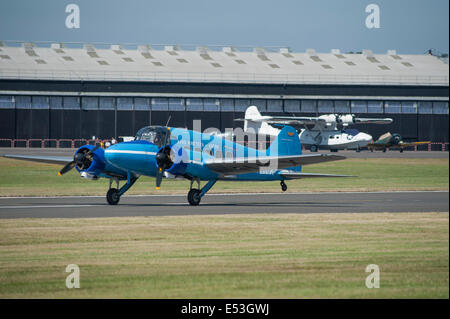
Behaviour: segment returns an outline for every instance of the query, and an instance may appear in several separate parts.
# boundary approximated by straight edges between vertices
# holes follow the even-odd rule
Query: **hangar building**
[[[191,128],[193,119],[202,119],[202,128],[215,127],[221,130],[244,125],[232,119],[243,117],[245,109],[250,105],[257,105],[263,114],[281,114],[303,116],[313,116],[329,113],[351,113],[366,117],[391,117],[395,119],[392,125],[357,126],[376,137],[387,131],[399,133],[407,140],[430,140],[434,142],[449,142],[449,65],[433,55],[406,55],[390,50],[384,54],[375,54],[368,50],[356,53],[344,53],[337,50],[322,54],[310,48],[304,52],[293,52],[288,48],[238,48],[230,46],[197,47],[193,46],[32,43],[0,42],[0,139],[73,139],[97,137],[104,139],[134,135],[138,129],[146,125],[165,125],[170,115],[170,125]]]

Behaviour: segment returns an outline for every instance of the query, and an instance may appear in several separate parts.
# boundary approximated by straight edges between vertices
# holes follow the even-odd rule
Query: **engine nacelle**
[[[178,176],[182,176],[186,175],[191,176],[195,176],[201,179],[205,178],[206,179],[211,176],[211,172],[206,166],[202,164],[201,160],[203,153],[194,151],[190,152],[182,147],[177,145],[175,145],[171,148],[170,157],[173,163],[166,171],[172,175]]]
[[[99,148],[94,151],[90,157],[85,157],[81,163],[77,163],[75,167],[81,175],[81,177],[91,179],[97,179],[104,169],[106,165],[106,161],[104,155],[104,149]],[[78,154],[84,154],[88,152],[95,147],[91,145],[85,145],[76,150],[75,156]]]
[[[171,147],[170,152],[170,159],[172,163],[172,165],[165,171],[173,175],[182,175],[185,173],[187,166],[190,162],[190,159],[189,152],[179,145],[175,145]]]

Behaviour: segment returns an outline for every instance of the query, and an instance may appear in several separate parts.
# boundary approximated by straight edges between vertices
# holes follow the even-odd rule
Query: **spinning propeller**
[[[96,146],[89,151],[85,153],[80,152],[75,154],[74,156],[74,160],[68,163],[58,172],[58,176],[60,176],[66,173],[72,169],[77,165],[80,167],[84,167],[87,161],[91,162],[93,154],[100,146]]]
[[[156,161],[158,168],[156,175],[156,189],[158,190],[160,187],[162,180],[164,172],[164,171],[172,166],[174,161],[174,156],[172,151],[171,153],[171,148],[167,144],[167,140],[169,136],[169,132],[166,132],[164,140],[163,147],[156,155]]]
[[[394,133],[391,138],[391,143],[395,145],[397,145],[402,141],[402,137],[399,134],[395,133]]]

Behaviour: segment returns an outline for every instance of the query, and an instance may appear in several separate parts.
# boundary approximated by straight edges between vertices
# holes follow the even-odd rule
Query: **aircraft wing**
[[[392,149],[397,148],[401,148],[410,147],[418,145],[430,144],[432,142],[428,141],[421,141],[419,142],[402,142],[398,144],[382,143],[371,143],[367,145],[368,148],[377,149],[391,148]]]
[[[359,118],[355,117],[354,119],[354,123],[357,124],[389,124],[393,123],[393,119],[391,118]]]
[[[430,144],[432,142],[430,141],[421,141],[419,142],[401,142],[401,143],[397,145],[399,146],[406,147],[418,145]],[[395,144],[394,147],[396,146]]]
[[[16,159],[23,160],[39,162],[45,163],[56,164],[66,164],[74,160],[72,156],[40,156],[22,155],[4,154],[3,157]]]
[[[307,125],[326,124],[326,120],[316,117],[299,117],[277,116],[261,116],[263,117],[255,118],[239,119],[235,119],[235,121],[246,121],[244,120],[255,122],[265,122],[269,124],[287,125],[295,127]]]
[[[325,154],[309,154],[305,155],[272,156],[256,157],[235,158],[227,159],[214,159],[206,161],[205,164],[208,168],[215,172],[223,174],[239,174],[259,172],[260,170],[273,168],[276,169],[280,169],[297,166],[304,165],[314,164],[345,159],[346,157],[342,156]],[[270,164],[277,165],[274,167]]]

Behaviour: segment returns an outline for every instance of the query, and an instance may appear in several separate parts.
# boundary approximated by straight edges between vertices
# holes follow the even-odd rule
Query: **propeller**
[[[398,145],[401,142],[402,138],[399,134],[393,134],[392,139],[392,144]]]
[[[156,155],[156,161],[158,168],[156,174],[156,189],[158,190],[160,187],[162,180],[164,172],[166,169],[171,167],[173,163],[172,155],[171,153],[171,149],[167,144],[167,140],[169,136],[169,131],[166,132],[164,140],[163,147]]]
[[[72,169],[77,165],[81,167],[83,167],[84,164],[86,160],[91,160],[95,151],[101,146],[96,146],[93,148],[85,153],[80,152],[75,154],[74,156],[74,160],[68,163],[58,172],[58,176],[61,176],[66,173]]]
[[[343,128],[343,122],[341,118],[341,115],[337,114],[335,114],[336,126],[336,127],[338,130],[342,130]]]

